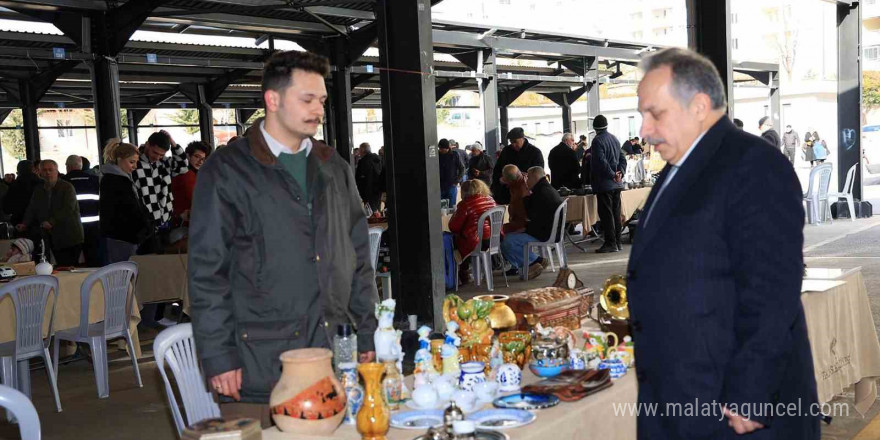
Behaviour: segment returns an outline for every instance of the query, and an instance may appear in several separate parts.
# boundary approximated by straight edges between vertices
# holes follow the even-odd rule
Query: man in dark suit
[[[558,189],[564,186],[570,189],[575,189],[581,187],[579,172],[579,162],[575,151],[576,145],[572,133],[565,133],[560,143],[550,151],[548,158],[548,162],[551,174],[552,184],[553,188]]]
[[[771,145],[778,150],[781,148],[781,139],[777,131],[773,127],[772,121],[767,115],[759,119],[759,129],[761,133],[761,137],[767,141]]]
[[[800,297],[803,268],[803,212],[801,188],[794,171],[782,155],[767,149],[764,140],[737,129],[725,115],[726,103],[723,86],[714,66],[705,58],[684,48],[665,49],[642,61],[644,77],[638,88],[639,110],[643,117],[641,132],[667,162],[646,203],[628,265],[627,278],[640,404],[659,405],[656,416],[639,415],[638,439],[820,439],[816,410],[817,394],[811,354]],[[683,405],[701,405],[687,417]],[[801,408],[799,415],[787,413],[790,403]],[[766,185],[766,176],[774,176],[775,185]]]

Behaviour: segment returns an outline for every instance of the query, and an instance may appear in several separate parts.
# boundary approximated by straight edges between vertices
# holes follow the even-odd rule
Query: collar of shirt
[[[309,155],[312,147],[312,143],[310,138],[303,139],[299,150],[295,153],[290,153],[290,149],[268,134],[264,127],[264,123],[262,120],[259,126],[266,142],[273,155],[277,157],[284,152],[291,154],[298,154],[304,151],[307,157]]]
[[[676,168],[680,168],[692,152],[698,143],[699,143],[706,133],[706,130],[698,136],[689,148],[681,158],[676,164],[669,164]]]

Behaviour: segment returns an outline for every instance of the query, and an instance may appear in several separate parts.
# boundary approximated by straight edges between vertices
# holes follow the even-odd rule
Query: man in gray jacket
[[[265,120],[256,122],[243,137],[214,153],[200,170],[192,205],[189,245],[189,288],[194,334],[204,372],[218,398],[223,417],[252,417],[270,425],[269,396],[281,373],[280,353],[289,350],[310,347],[329,347],[337,325],[349,324],[356,328],[361,362],[373,359],[373,333],[377,325],[373,312],[378,299],[370,257],[367,223],[350,166],[332,148],[312,138],[321,123],[327,94],[323,80],[329,71],[328,59],[314,54],[292,51],[274,54],[265,65],[262,84],[266,114]]]

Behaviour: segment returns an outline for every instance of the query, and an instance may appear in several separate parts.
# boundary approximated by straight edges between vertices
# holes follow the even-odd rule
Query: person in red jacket
[[[212,147],[202,141],[194,141],[189,143],[185,150],[188,158],[189,168],[188,172],[172,178],[171,187],[173,198],[173,216],[182,219],[184,223],[188,223],[189,219],[193,193],[195,186],[198,171],[212,151]]]
[[[456,261],[461,263],[459,271],[459,280],[462,285],[470,283],[469,266],[469,259],[462,261],[461,260],[475,250],[478,244],[478,219],[484,213],[497,205],[491,195],[489,188],[485,183],[479,180],[468,180],[461,185],[462,195],[462,200],[457,206],[456,210],[448,224],[450,232],[454,234],[454,243],[456,250]],[[490,234],[490,224],[488,220],[482,224],[484,245],[488,245]]]

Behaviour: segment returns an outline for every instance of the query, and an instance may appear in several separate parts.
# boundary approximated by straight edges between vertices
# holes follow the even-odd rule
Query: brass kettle
[[[624,320],[628,319],[630,315],[628,307],[626,280],[624,276],[620,275],[614,275],[605,281],[600,298],[600,307],[614,318]]]

